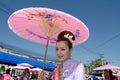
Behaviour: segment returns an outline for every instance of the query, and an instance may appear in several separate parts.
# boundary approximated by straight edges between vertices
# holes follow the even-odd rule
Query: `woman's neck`
[[[71,59],[72,58],[68,58],[68,59],[59,63],[63,64],[67,62],[67,61]]]
[[[110,76],[107,76],[106,79],[109,80],[110,80]]]

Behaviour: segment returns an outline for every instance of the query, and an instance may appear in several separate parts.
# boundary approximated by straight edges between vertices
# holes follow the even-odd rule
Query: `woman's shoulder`
[[[73,60],[72,61],[73,65],[81,66],[85,66],[84,65],[81,61]]]
[[[76,72],[80,71],[84,71],[84,64],[80,62],[79,63],[75,69],[75,71],[78,71]]]

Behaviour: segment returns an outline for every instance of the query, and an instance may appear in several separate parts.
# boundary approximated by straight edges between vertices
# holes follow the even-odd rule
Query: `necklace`
[[[61,80],[61,79],[63,72],[63,66],[61,64],[59,67],[59,76],[60,80]]]

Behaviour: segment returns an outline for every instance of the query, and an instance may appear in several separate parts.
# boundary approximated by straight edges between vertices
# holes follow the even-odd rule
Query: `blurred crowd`
[[[86,75],[86,80],[120,80],[120,76],[118,76],[114,75],[112,70],[110,69],[105,69],[104,71],[103,69],[103,73],[102,76],[90,75]]]
[[[36,72],[38,71],[35,72],[32,72],[27,68],[23,70],[14,70],[9,67],[6,67],[6,65],[1,65],[0,68],[0,80],[39,80],[40,78],[40,72]],[[51,80],[52,72],[53,71],[48,71],[46,70],[45,72],[45,76],[46,80]]]

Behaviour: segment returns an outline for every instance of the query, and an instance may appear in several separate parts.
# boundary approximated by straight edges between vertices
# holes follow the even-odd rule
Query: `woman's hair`
[[[6,74],[10,74],[10,70],[11,71],[9,67],[6,71]]]
[[[114,80],[114,76],[113,75],[112,70],[109,69],[110,80]]]
[[[65,31],[67,30],[63,31],[59,34],[57,38],[57,42],[62,41],[66,41],[68,43],[69,49],[71,49],[73,45],[73,41],[75,40],[75,37],[73,33],[69,31]]]

